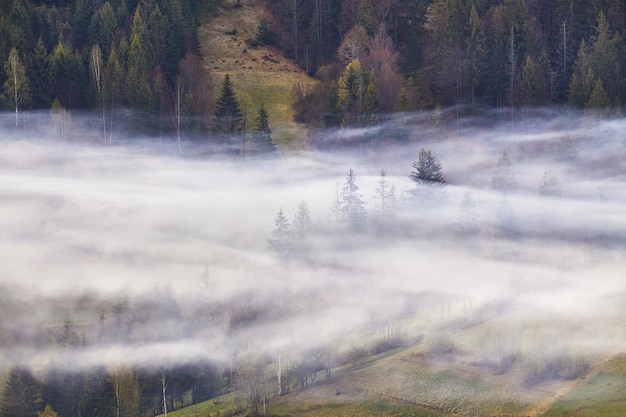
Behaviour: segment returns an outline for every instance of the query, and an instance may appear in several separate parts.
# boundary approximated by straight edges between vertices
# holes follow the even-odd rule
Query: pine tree
[[[50,405],[48,405],[50,404],[46,405],[43,411],[37,413],[37,416],[40,417],[58,417],[58,415]]]
[[[3,417],[37,417],[37,413],[43,409],[41,387],[38,382],[27,368],[16,366],[10,370],[8,381],[7,381],[0,406],[0,415]]]
[[[546,169],[542,178],[541,182],[539,186],[539,195],[546,197],[559,197],[562,193],[561,184],[559,180],[553,173],[551,170]]]
[[[374,32],[375,26],[373,8],[371,0],[360,0],[359,5],[357,11],[357,21],[359,25],[363,27],[369,36],[374,36]]]
[[[233,85],[228,74],[226,73],[219,96],[216,103],[215,116],[215,129],[218,133],[227,134],[237,134],[242,131],[243,113],[236,97]]]
[[[385,171],[381,169],[380,178],[375,191],[374,198],[379,201],[380,219],[380,225],[383,236],[386,232],[387,224],[387,218],[391,210],[394,206],[396,195],[394,186],[388,179]]]
[[[298,205],[298,209],[294,218],[293,225],[295,232],[295,237],[300,241],[306,238],[310,233],[312,229],[312,223],[309,209],[305,201],[301,201]]]
[[[459,221],[459,232],[461,236],[470,236],[475,235],[479,232],[477,205],[472,195],[471,191],[466,191],[463,196],[461,203],[460,203],[458,215]]]
[[[608,114],[607,109],[611,104],[610,100],[606,92],[603,87],[602,79],[598,79],[595,83],[594,88],[585,106],[587,112],[592,115],[596,117],[606,117]]]
[[[531,106],[538,101],[539,89],[539,85],[537,72],[535,62],[529,54],[522,69],[521,85],[523,104],[526,106]]]
[[[275,228],[272,232],[272,237],[268,241],[269,248],[275,252],[279,258],[285,260],[291,253],[293,246],[293,238],[288,221],[284,213],[282,208],[280,208],[274,222]]]
[[[362,111],[362,106],[364,91],[366,86],[366,82],[363,69],[360,61],[357,58],[348,64],[338,82],[338,91],[339,107],[343,113],[342,125],[349,126],[353,125],[355,120],[357,120]]]
[[[152,91],[149,82],[149,52],[148,54],[149,43],[147,30],[144,22],[141,16],[139,7],[136,8],[134,16],[131,33],[129,54],[128,59],[128,76],[127,101],[130,106],[135,109],[144,111],[148,111],[152,110]]]
[[[342,215],[343,220],[347,223],[350,230],[357,232],[364,231],[367,219],[367,213],[365,209],[365,203],[362,199],[362,194],[358,193],[359,188],[356,184],[356,177],[352,168],[350,169],[343,187],[341,191]]]
[[[261,103],[255,123],[256,123],[253,138],[256,146],[256,150],[261,153],[271,153],[276,151],[276,145],[273,143],[271,135],[271,130],[269,126],[269,115],[263,103]]]
[[[384,220],[386,214],[393,205],[396,197],[395,188],[393,184],[389,182],[386,172],[383,170],[381,170],[380,177],[379,181],[377,185],[374,197],[379,200],[380,204],[380,210],[381,216]]]
[[[492,178],[492,186],[494,190],[500,193],[504,196],[516,190],[517,184],[512,168],[511,162],[506,151],[503,151],[502,155],[497,164],[495,173]]]
[[[417,160],[412,163],[413,170],[408,177],[418,185],[414,189],[410,191],[414,198],[421,204],[429,206],[441,203],[445,198],[445,189],[446,181],[443,175],[442,168],[439,159],[432,155],[431,151],[426,151],[423,147],[419,153]]]
[[[482,23],[475,6],[473,4],[470,10],[469,26],[470,28],[470,33],[466,42],[467,46],[466,51],[469,67],[471,87],[471,99],[472,107],[476,106],[475,105],[476,89],[479,88],[483,80],[486,61],[486,40],[483,29]]]
[[[36,43],[33,57],[31,81],[32,101],[32,107],[36,109],[49,109],[52,101],[52,71],[50,57],[41,36]]]

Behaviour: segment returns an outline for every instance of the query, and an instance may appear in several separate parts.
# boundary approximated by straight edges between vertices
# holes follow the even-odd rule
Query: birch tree
[[[8,97],[9,102],[15,110],[15,126],[18,127],[19,123],[19,111],[26,105],[30,98],[30,92],[29,81],[27,77],[25,68],[20,59],[16,48],[15,47],[10,50],[9,56],[4,67],[7,78],[4,84],[4,87]]]
[[[102,54],[99,44],[94,44],[91,50],[90,57],[90,67],[96,89],[97,93],[101,100],[102,121],[103,127],[103,136],[105,143],[107,139],[106,129],[105,108],[105,96],[103,88],[103,80],[102,73],[103,69]]]
[[[181,128],[182,118],[184,110],[184,92],[183,81],[180,75],[176,77],[173,105],[174,106],[172,115],[174,124],[176,128],[176,136],[178,145],[179,153],[182,152],[181,141]]]

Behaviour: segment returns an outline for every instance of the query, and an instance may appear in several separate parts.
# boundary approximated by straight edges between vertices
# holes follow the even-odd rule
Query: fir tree
[[[551,170],[546,169],[542,178],[541,182],[539,186],[539,195],[546,197],[559,197],[562,193],[561,184],[559,180],[553,173]]]
[[[367,218],[367,213],[365,209],[365,203],[362,199],[362,194],[358,193],[359,188],[356,184],[356,177],[352,168],[350,169],[343,187],[341,191],[341,208],[343,220],[348,224],[350,230],[359,232],[365,229]]]
[[[32,107],[36,109],[49,109],[52,101],[52,80],[51,63],[49,55],[42,38],[40,36],[35,47],[32,66],[31,86],[32,96]]]
[[[236,96],[233,85],[230,80],[230,76],[226,73],[219,96],[216,103],[215,116],[215,129],[218,133],[227,134],[236,134],[241,132],[243,127],[243,114]]]
[[[291,252],[293,245],[292,233],[287,219],[282,208],[280,208],[274,222],[275,228],[272,232],[272,237],[268,241],[269,248],[275,252],[280,259],[286,259]]]
[[[259,109],[257,117],[255,120],[256,125],[253,136],[257,151],[261,153],[270,153],[276,151],[276,147],[272,140],[271,134],[271,130],[269,126],[269,115],[263,103],[262,103]]]
[[[394,185],[390,183],[384,170],[381,170],[380,177],[379,181],[376,188],[375,196],[380,202],[380,212],[383,219],[385,218],[386,212],[393,206],[396,194]]]
[[[443,174],[441,165],[437,157],[433,156],[431,152],[422,148],[419,153],[418,159],[412,163],[413,170],[409,177],[412,180],[417,184],[416,188],[410,191],[414,198],[418,200],[421,204],[431,205],[440,203],[445,197],[445,188],[446,182]]]
[[[2,401],[0,405],[0,415],[3,417],[37,417],[37,413],[43,409],[41,387],[38,382],[27,368],[17,366],[10,370],[9,377],[4,390]]]
[[[462,236],[470,236],[475,235],[479,232],[477,206],[470,191],[466,191],[460,204],[458,213],[459,223],[459,234]]]
[[[306,238],[310,233],[312,229],[312,223],[309,209],[305,201],[301,201],[298,205],[298,209],[294,218],[293,225],[295,231],[295,235],[300,241]]]
[[[497,164],[495,173],[492,179],[492,186],[494,190],[505,196],[509,193],[515,191],[517,187],[517,183],[512,168],[511,163],[506,151],[503,151],[502,155]]]

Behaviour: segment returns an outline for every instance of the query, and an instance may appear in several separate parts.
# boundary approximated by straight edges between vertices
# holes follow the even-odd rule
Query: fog
[[[43,129],[0,130],[0,318],[2,361],[36,367],[68,359],[77,370],[123,362],[140,368],[190,363],[201,360],[227,361],[244,349],[255,349],[271,355],[302,352],[315,346],[352,346],[391,322],[406,339],[444,331],[453,320],[485,320],[499,316],[513,327],[544,320],[598,354],[612,351],[625,332],[619,316],[624,306],[624,243],[626,228],[626,197],[623,134],[626,124],[622,119],[603,122],[587,120],[581,115],[547,111],[541,117],[514,124],[499,125],[470,118],[448,128],[445,139],[430,139],[428,129],[415,124],[427,118],[423,115],[397,116],[376,130],[312,132],[309,150],[282,150],[272,158],[207,153],[199,142],[184,141],[182,155],[171,139],[119,137],[112,145],[101,144],[87,122],[75,124],[88,139],[48,137]],[[439,158],[447,181],[444,200],[431,208],[411,200],[411,165],[423,147]],[[313,226],[301,252],[282,258],[268,246],[279,208],[292,225],[300,201],[307,203]],[[368,227],[355,234],[333,218],[331,206],[352,167],[368,213]],[[506,151],[518,186],[504,196],[491,187],[502,151]],[[459,235],[460,205],[467,190],[475,202],[475,236]],[[397,193],[383,217],[375,195],[382,169]],[[55,343],[68,319],[85,342],[69,350],[59,350]],[[539,189],[546,169],[557,179],[555,196],[541,196]],[[411,132],[405,142],[385,139],[385,133],[401,126]],[[567,137],[576,156],[559,159],[558,146]],[[133,319],[121,325],[119,311],[132,311]],[[354,146],[354,139],[367,136],[376,137]],[[580,323],[575,335],[568,330],[573,320]]]

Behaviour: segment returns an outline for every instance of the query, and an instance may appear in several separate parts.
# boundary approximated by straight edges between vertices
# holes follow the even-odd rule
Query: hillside
[[[228,0],[214,12],[205,14],[200,17],[199,37],[203,56],[212,77],[214,92],[218,94],[225,74],[229,74],[235,86],[238,97],[247,111],[248,124],[252,129],[257,110],[263,101],[270,115],[270,126],[273,131],[273,138],[275,142],[297,149],[303,146],[302,140],[306,132],[306,127],[293,122],[293,114],[291,106],[293,99],[293,87],[299,84],[306,88],[316,82],[311,78],[294,63],[283,57],[278,50],[264,46],[253,48],[247,47],[246,40],[255,38],[257,29],[263,15],[263,0],[245,0],[240,7],[235,7],[235,0]]]

